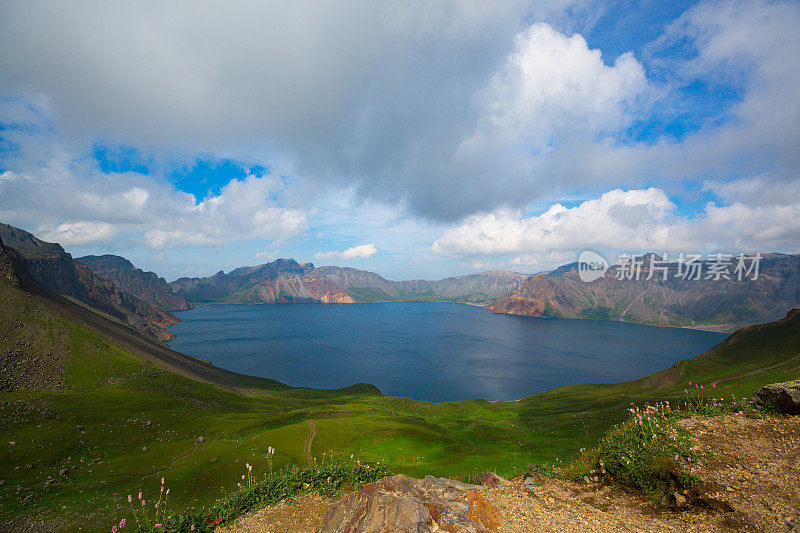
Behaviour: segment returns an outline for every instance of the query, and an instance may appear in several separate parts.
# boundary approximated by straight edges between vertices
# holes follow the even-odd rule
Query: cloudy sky
[[[392,279],[433,278],[497,268],[534,272],[574,260],[580,251],[685,253],[799,251],[800,231],[800,3],[794,1],[592,1],[588,0],[376,2],[189,2],[0,2],[0,220],[60,243],[74,255],[117,253],[170,279],[262,263],[279,257],[372,269]]]

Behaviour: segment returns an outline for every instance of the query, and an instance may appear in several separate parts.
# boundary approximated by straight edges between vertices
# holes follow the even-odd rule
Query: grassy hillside
[[[800,366],[800,317],[796,314],[782,323],[747,329],[699,358],[681,362],[664,372],[629,383],[610,385],[574,385],[511,402],[466,401],[436,404],[380,395],[372,386],[362,385],[340,390],[324,391],[297,388],[214,369],[200,361],[163,363],[155,348],[124,339],[100,323],[67,314],[49,299],[0,283],[0,366],[3,370],[0,416],[6,421],[0,453],[0,525],[35,517],[46,522],[43,529],[93,530],[126,515],[127,493],[156,491],[162,476],[167,478],[174,508],[207,504],[235,487],[247,461],[264,472],[266,447],[275,446],[274,467],[292,463],[305,464],[311,420],[317,427],[310,454],[321,460],[323,452],[388,463],[394,472],[465,477],[490,468],[508,476],[532,464],[570,458],[579,448],[592,444],[610,423],[623,419],[629,402],[680,398],[688,381],[707,383],[717,381],[718,394],[748,396],[761,384],[797,376]],[[187,375],[200,376],[206,383],[190,379]],[[143,360],[150,349],[153,363]],[[200,435],[206,442],[194,444]]]

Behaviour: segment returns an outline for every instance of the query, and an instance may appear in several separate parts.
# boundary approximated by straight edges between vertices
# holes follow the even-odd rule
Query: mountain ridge
[[[251,267],[240,267],[228,273],[221,271],[209,277],[179,278],[169,284],[173,292],[194,303],[293,303],[302,302],[345,303],[376,302],[406,300],[433,300],[484,303],[501,296],[516,288],[528,276],[514,271],[500,270],[469,274],[437,280],[413,280],[397,281],[389,280],[374,272],[347,267],[331,266],[316,267],[311,263],[299,263],[293,259],[278,259],[272,262]]]
[[[178,318],[161,308],[137,297],[123,289],[116,282],[99,275],[84,264],[74,260],[58,243],[48,243],[21,229],[0,223],[0,239],[3,243],[5,260],[3,260],[5,276],[9,276],[8,264],[13,266],[14,274],[21,280],[30,280],[53,292],[85,303],[158,340],[169,340],[175,336],[166,329],[179,322]]]
[[[152,272],[143,270],[136,267],[127,259],[117,255],[106,254],[99,256],[90,255],[76,258],[75,261],[82,263],[101,276],[114,281],[124,290],[145,301],[158,306],[168,311],[185,310],[192,309],[194,306],[182,297],[173,293],[165,279]]]
[[[792,308],[800,305],[800,255],[771,253],[761,256],[759,276],[754,280],[718,279],[680,279],[677,275],[679,263],[664,261],[665,273],[651,274],[646,260],[639,279],[624,276],[619,265],[610,267],[602,277],[587,284],[581,280],[575,263],[568,264],[547,273],[529,277],[517,289],[488,307],[497,313],[550,318],[583,318],[628,321],[660,326],[691,327],[724,331],[755,323],[775,320],[783,316]],[[706,261],[702,264],[707,267],[711,261]],[[637,259],[649,258],[647,254]]]

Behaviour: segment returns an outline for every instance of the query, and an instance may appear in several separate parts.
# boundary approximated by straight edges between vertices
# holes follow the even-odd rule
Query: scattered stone
[[[142,447],[142,451],[145,452],[148,450],[148,447]]]
[[[146,426],[148,427],[152,426],[152,421],[148,420],[146,422]]]
[[[535,482],[534,478],[532,477],[526,477],[523,482],[523,483],[526,487],[530,487],[534,486]]]
[[[13,446],[17,443],[14,441],[9,441],[9,445],[12,446]]]
[[[82,431],[80,432],[84,431],[84,426],[79,425],[74,428],[78,431]]]
[[[555,503],[555,499],[551,497],[547,497],[546,501],[547,501],[548,504],[552,504]]]
[[[477,476],[477,479],[480,484],[487,487],[492,487],[510,485],[511,483],[507,480],[501,477],[493,472],[489,472]]]
[[[675,504],[677,508],[682,508],[686,506],[687,500],[685,496],[681,494],[676,492],[673,496],[674,496]]]
[[[197,445],[201,444],[205,442],[205,438],[202,436],[200,436],[196,439],[195,444]]]
[[[58,474],[60,475],[58,476],[64,476],[66,474],[67,470],[65,469],[61,469]]]
[[[320,533],[368,532],[397,531],[417,532],[442,530],[469,533],[493,533],[497,531],[501,518],[499,511],[486,501],[480,493],[484,488],[442,478],[428,476],[424,479],[415,479],[402,475],[395,475],[366,485],[335,503],[325,515]],[[391,529],[387,529],[387,524],[391,524]]]
[[[773,406],[781,412],[789,414],[800,414],[800,380],[793,381],[771,384],[762,387],[756,391],[752,399],[755,404],[762,406]]]

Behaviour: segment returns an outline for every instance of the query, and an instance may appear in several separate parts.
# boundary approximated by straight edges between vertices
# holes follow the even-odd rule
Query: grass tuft
[[[260,477],[250,475],[249,469],[245,477],[247,483],[238,485],[238,489],[226,496],[210,508],[192,509],[166,518],[159,523],[153,522],[149,523],[126,520],[127,530],[146,533],[213,532],[218,527],[229,523],[250,512],[308,492],[317,492],[324,495],[336,495],[345,491],[354,490],[367,483],[371,483],[391,474],[390,467],[380,463],[373,465],[351,462],[332,462],[314,467],[301,468],[293,465]]]

